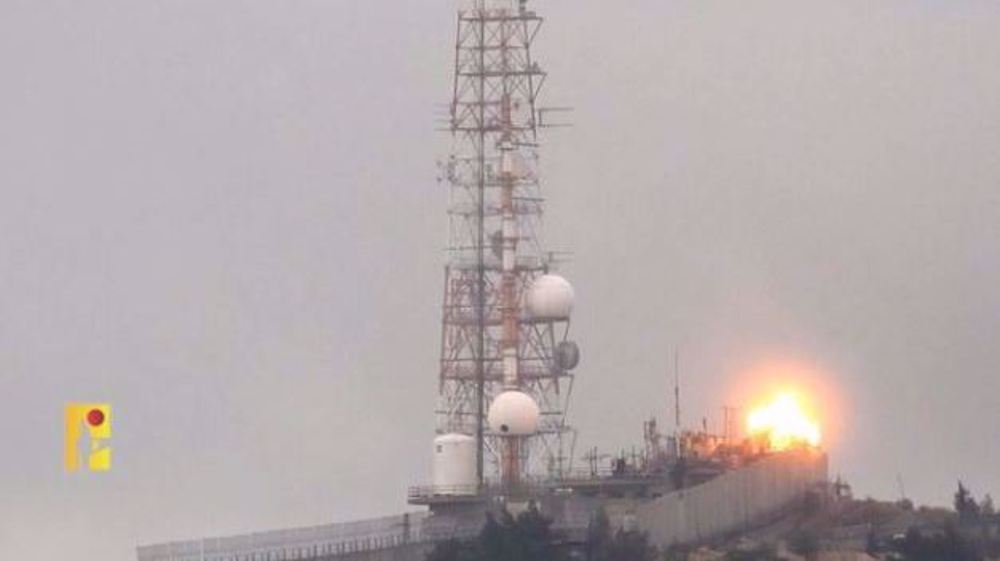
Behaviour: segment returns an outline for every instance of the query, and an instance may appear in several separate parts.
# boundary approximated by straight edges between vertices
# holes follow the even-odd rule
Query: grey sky
[[[0,457],[0,558],[132,560],[134,544],[389,514],[404,509],[405,486],[428,480],[436,385],[446,194],[435,182],[435,161],[448,147],[433,121],[448,97],[456,2],[2,0],[0,10],[0,382],[5,399],[0,415],[7,436]],[[705,2],[549,0],[533,3],[549,20],[539,44],[551,104],[575,106],[574,129],[549,133],[543,153],[548,245],[576,253],[564,271],[579,293],[573,328],[584,352],[571,414],[584,446],[638,446],[645,416],[666,413],[670,349],[681,345],[688,419],[718,412],[745,371],[776,357],[816,366],[840,397],[840,411],[827,412],[832,464],[862,495],[895,496],[897,472],[918,502],[946,503],[959,476],[977,492],[1000,491],[1000,344],[1000,6],[988,0]],[[69,400],[113,402],[115,469],[103,477],[69,477],[61,471],[62,405]]]

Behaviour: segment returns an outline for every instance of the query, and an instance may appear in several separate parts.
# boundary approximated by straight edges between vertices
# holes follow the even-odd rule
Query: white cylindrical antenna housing
[[[476,439],[467,435],[455,433],[440,435],[434,439],[434,451],[432,468],[434,493],[440,495],[474,495],[477,491],[477,450]]]

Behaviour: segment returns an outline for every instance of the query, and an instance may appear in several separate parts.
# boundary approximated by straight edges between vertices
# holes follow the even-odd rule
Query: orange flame
[[[765,436],[768,440],[770,448],[777,451],[784,450],[804,444],[815,447],[820,444],[821,436],[818,424],[808,416],[794,394],[786,392],[778,395],[771,403],[754,410],[748,415],[747,424],[749,434],[755,436]]]

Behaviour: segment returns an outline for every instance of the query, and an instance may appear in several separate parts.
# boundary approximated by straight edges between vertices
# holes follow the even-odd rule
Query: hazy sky
[[[406,486],[428,481],[438,358],[446,192],[436,181],[435,159],[446,154],[447,138],[433,129],[449,96],[456,2],[274,0],[0,0],[0,383],[5,444],[0,452],[0,558],[132,560],[135,544],[327,522],[403,511]],[[807,386],[818,385],[833,473],[841,473],[861,496],[898,497],[897,473],[915,501],[946,504],[959,476],[978,494],[1000,489],[1000,6],[992,0],[677,1],[536,0],[533,5],[548,18],[537,53],[549,73],[546,102],[575,107],[574,128],[546,135],[543,160],[548,246],[575,252],[564,270],[579,294],[572,330],[584,350],[571,414],[583,448],[639,446],[644,417],[667,414],[670,353],[680,345],[686,417],[691,422],[755,391],[759,372],[773,364],[799,364]],[[99,477],[62,473],[62,406],[72,400],[110,401],[114,408],[114,470]]]

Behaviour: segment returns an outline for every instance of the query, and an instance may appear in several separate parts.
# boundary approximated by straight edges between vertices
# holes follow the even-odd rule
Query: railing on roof
[[[413,504],[422,504],[444,502],[467,502],[511,493],[529,496],[538,496],[554,489],[573,486],[589,482],[598,483],[602,482],[613,483],[617,482],[632,483],[655,482],[663,479],[664,475],[647,473],[632,469],[617,472],[611,468],[600,467],[595,469],[580,469],[569,471],[560,476],[535,476],[522,478],[513,490],[502,486],[498,480],[488,480],[481,488],[475,485],[447,486],[433,485],[413,486],[408,489],[408,500]]]

